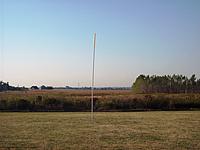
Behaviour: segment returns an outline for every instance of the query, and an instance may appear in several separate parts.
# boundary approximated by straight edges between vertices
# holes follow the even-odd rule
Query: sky
[[[92,65],[93,35],[95,31],[97,35],[96,51],[95,74],[95,86],[131,86],[137,76],[141,74],[160,75],[182,74],[189,77],[193,74],[200,75],[199,65],[200,63],[200,0],[0,0],[0,45],[1,51],[0,80],[7,81],[12,85],[27,86],[35,85],[64,86],[91,86]]]

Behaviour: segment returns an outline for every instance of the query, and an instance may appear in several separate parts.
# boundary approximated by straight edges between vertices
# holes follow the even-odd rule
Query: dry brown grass
[[[94,123],[91,122],[90,117],[90,113],[0,113],[0,149],[7,149],[11,148],[16,149],[90,149],[181,149],[200,149],[200,111],[186,111],[188,112],[181,111],[179,112],[137,112],[121,113],[117,112],[113,113],[95,113]]]

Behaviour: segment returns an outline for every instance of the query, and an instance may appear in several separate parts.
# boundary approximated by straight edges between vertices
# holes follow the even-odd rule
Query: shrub
[[[16,100],[9,100],[7,103],[7,109],[13,111],[17,110],[17,104]]]
[[[48,98],[43,100],[43,104],[45,108],[45,110],[63,110],[63,104],[62,100],[54,98]]]
[[[70,112],[68,111],[74,111],[74,103],[73,105],[72,101],[64,101],[63,103],[63,107],[64,111]]]
[[[16,104],[17,110],[29,110],[29,109],[31,105],[30,101],[24,99],[20,99],[16,101]]]
[[[5,100],[0,100],[0,110],[6,110],[7,108],[7,101]]]
[[[102,94],[101,90],[94,99],[94,111],[124,111],[147,110],[180,110],[200,109],[200,94],[144,94],[146,95],[141,94],[137,95],[133,94],[110,93]],[[91,103],[91,98],[87,92],[83,91],[83,94],[79,91],[73,92],[75,93],[66,92],[66,95],[61,92],[49,91],[46,94],[42,93],[38,93],[42,91],[38,91],[34,94],[26,93],[0,93],[0,111],[90,111]],[[45,90],[41,92],[46,92]]]

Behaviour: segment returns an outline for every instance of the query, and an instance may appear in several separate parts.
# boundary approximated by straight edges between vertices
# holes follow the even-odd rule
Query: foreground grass
[[[90,113],[12,113],[0,113],[0,149],[200,149],[200,111],[181,111],[179,112],[123,112],[95,113],[94,122],[91,122]]]

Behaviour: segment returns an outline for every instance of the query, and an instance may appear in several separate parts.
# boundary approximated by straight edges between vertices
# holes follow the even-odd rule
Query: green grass
[[[75,149],[118,149],[116,150],[125,149],[200,149],[200,111],[157,112],[100,112],[95,114],[93,123],[91,122],[90,113],[63,113],[65,112],[51,113],[0,113],[0,149]]]

